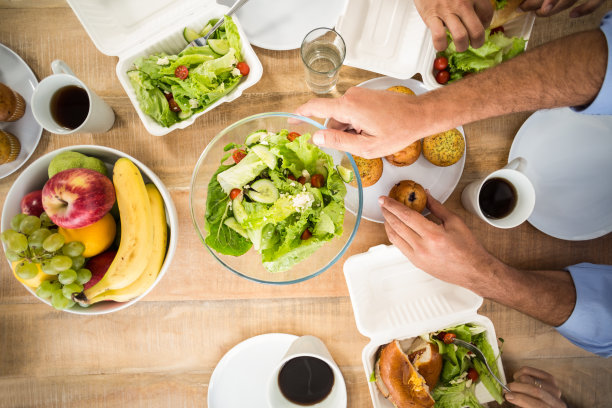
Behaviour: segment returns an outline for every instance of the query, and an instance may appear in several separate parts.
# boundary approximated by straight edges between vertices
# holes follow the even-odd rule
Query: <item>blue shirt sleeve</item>
[[[612,356],[612,265],[599,265],[587,263],[581,263],[567,268],[572,277],[576,290],[576,302],[573,312],[566,322],[556,328],[558,332],[577,346],[604,357]]]

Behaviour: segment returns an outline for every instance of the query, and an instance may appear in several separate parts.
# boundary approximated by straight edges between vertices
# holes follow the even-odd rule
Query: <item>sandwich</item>
[[[382,395],[390,401],[397,408],[430,408],[434,406],[435,402],[430,393],[439,380],[443,362],[437,346],[422,339],[418,338],[409,344],[395,340],[380,348],[374,370],[376,385]]]
[[[519,8],[520,4],[525,0],[490,0],[495,10],[490,26],[491,29],[501,26],[507,22],[521,15],[525,12]]]

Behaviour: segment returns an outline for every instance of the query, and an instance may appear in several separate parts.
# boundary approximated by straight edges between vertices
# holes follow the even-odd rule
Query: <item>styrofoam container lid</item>
[[[461,321],[475,315],[483,300],[480,296],[464,288],[444,282],[415,267],[395,246],[379,245],[364,253],[352,256],[344,263],[344,272],[348,287],[358,330],[364,335],[374,340],[383,339],[403,338],[407,335],[418,335],[426,331],[441,327],[448,323]]]
[[[436,82],[433,72],[433,62],[437,54],[432,41],[430,32],[418,12],[413,2],[402,0],[348,0],[344,10],[336,25],[336,30],[343,38],[346,44],[345,64],[351,66],[375,72],[399,79],[409,79],[419,72],[422,76],[424,84],[431,89],[442,86]],[[517,36],[528,40],[535,20],[535,13],[529,12],[504,24],[505,34],[509,36]]]

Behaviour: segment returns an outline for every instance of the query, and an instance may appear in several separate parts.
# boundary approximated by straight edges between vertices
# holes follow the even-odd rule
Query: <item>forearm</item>
[[[494,262],[486,273],[487,275],[479,282],[474,284],[471,289],[482,296],[517,310],[552,326],[559,326],[567,320],[573,311],[576,301],[576,292],[570,273],[563,271],[529,271],[516,269],[499,262]]]

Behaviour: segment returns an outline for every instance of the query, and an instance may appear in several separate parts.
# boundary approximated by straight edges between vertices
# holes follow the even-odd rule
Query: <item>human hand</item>
[[[505,399],[514,405],[519,407],[530,408],[566,408],[567,406],[561,398],[561,390],[559,389],[553,376],[547,372],[534,368],[525,366],[520,368],[513,376],[515,381],[507,385],[512,392],[505,394]]]
[[[419,139],[435,132],[427,133],[432,125],[436,125],[435,121],[414,120],[423,116],[423,109],[419,106],[418,97],[393,92],[355,87],[348,89],[344,95],[338,98],[318,98],[312,99],[297,109],[296,113],[305,116],[324,118],[330,118],[327,129],[317,131],[313,136],[313,143],[318,145],[352,153],[365,158],[375,158],[385,156],[399,151]]]
[[[473,48],[478,48],[484,44],[485,36],[485,30],[489,25],[493,16],[494,10],[490,0],[414,0],[415,5],[421,17],[430,30],[435,48],[439,51],[445,50],[447,46],[446,29],[451,33],[458,52],[466,51],[470,43]]]
[[[562,11],[574,5],[579,0],[526,0],[520,4],[520,8],[525,11],[535,11],[538,16],[545,17],[553,15]],[[604,3],[604,0],[588,0],[576,7],[570,12],[570,17],[573,18],[580,17],[591,13]]]
[[[477,291],[476,285],[486,283],[486,274],[493,270],[494,265],[504,265],[490,254],[486,250],[477,240],[463,221],[455,214],[447,209],[427,192],[427,207],[442,223],[437,224],[415,211],[388,197],[380,197],[379,201],[385,221],[385,229],[389,239],[414,265],[428,273],[444,281],[462,286]]]

